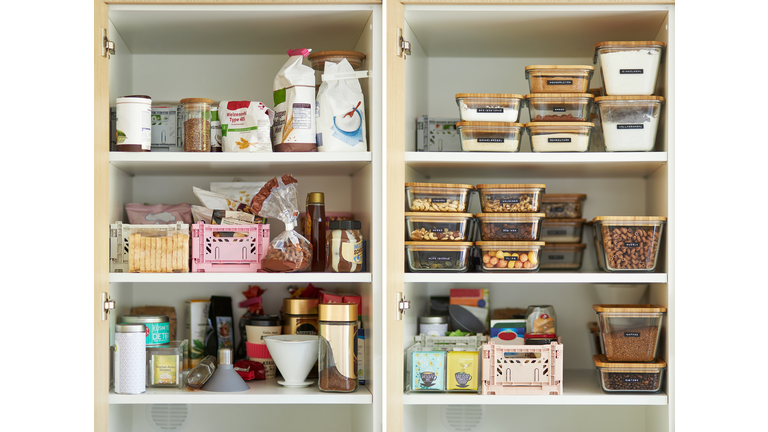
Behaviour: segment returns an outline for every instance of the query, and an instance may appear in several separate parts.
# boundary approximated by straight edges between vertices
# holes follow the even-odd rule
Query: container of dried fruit
[[[472,191],[476,189],[473,185],[461,184],[429,183],[405,183],[406,207],[405,211],[416,212],[441,212],[464,213],[469,207],[469,201]]]
[[[499,242],[493,241],[480,241],[475,243],[479,251],[481,259],[480,265],[483,272],[534,272],[539,271],[540,253],[545,244],[544,242],[532,241]]]
[[[412,241],[405,241],[405,248],[408,267],[411,272],[466,272],[468,269],[468,264],[473,242],[457,242],[443,243],[423,241],[418,242]]]
[[[652,216],[600,216],[593,219],[593,229],[597,231],[597,240],[603,264],[607,272],[652,272],[656,270],[663,228],[666,223],[666,217]]]
[[[474,216],[478,219],[480,227],[480,236],[483,241],[539,241],[541,229],[544,213],[479,213]]]
[[[531,122],[585,122],[589,121],[593,106],[595,96],[589,93],[539,93],[525,95],[525,104],[527,105]]]
[[[599,114],[605,151],[610,152],[633,151],[654,151],[657,132],[660,119],[660,115],[664,102],[664,98],[660,96],[605,96],[596,98],[595,103]]]
[[[546,187],[544,184],[481,184],[476,186],[480,196],[482,213],[536,213],[541,212],[541,203]]]
[[[607,304],[597,304],[592,306],[598,316],[598,324],[600,329],[601,345],[606,358],[609,362],[652,362],[656,356],[663,317],[667,310],[666,307],[655,305]]]
[[[468,237],[468,228],[473,216],[471,213],[436,213],[414,212],[405,212],[406,230],[406,240],[415,241],[467,241]]]
[[[488,122],[476,121],[470,122],[457,122],[456,126],[459,132],[463,151],[492,152],[518,152],[520,149],[520,142],[524,129],[524,125],[519,123]]]
[[[362,68],[363,61],[366,57],[365,53],[355,51],[335,50],[325,51],[310,53],[307,57],[308,60],[312,69],[323,72],[325,69],[325,62],[329,61],[333,63],[338,63],[345,59],[348,61],[354,70],[358,70]]]
[[[531,94],[542,93],[587,93],[589,88],[589,84],[594,72],[594,66],[578,65],[533,65],[525,67],[525,76],[529,83],[529,89]]]
[[[543,270],[577,270],[581,268],[586,244],[582,243],[569,244],[563,243],[549,243],[547,242],[541,253],[541,259],[540,268]]]
[[[593,360],[598,372],[598,378],[603,391],[609,393],[619,392],[626,393],[656,393],[660,391],[664,372],[666,369],[666,362],[659,358],[647,363],[612,363],[606,360],[604,355],[598,354],[593,356]]]
[[[476,93],[460,93],[455,95],[456,101],[459,108],[460,118],[462,122],[501,122],[514,123],[518,122],[520,112],[524,99],[524,95],[514,94],[498,94]]]
[[[530,135],[531,146],[532,152],[585,152],[589,151],[592,133],[594,129],[594,124],[590,122],[530,122],[525,125],[527,130]]]
[[[583,226],[586,221],[585,219],[576,219],[546,218],[542,224],[541,240],[550,243],[580,243],[582,238]]]
[[[658,41],[604,41],[596,44],[593,60],[594,65],[600,60],[601,75],[603,87],[606,95],[653,95],[655,91],[660,62],[665,48],[665,43]]]
[[[543,195],[542,202],[542,210],[545,214],[547,218],[581,218],[584,201],[586,200],[587,194],[548,194]]]

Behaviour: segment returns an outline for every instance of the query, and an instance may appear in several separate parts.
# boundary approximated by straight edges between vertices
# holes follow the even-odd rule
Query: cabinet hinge
[[[396,44],[397,48],[397,53],[398,57],[406,58],[406,56],[411,55],[411,49],[410,51],[411,46],[409,41],[404,40],[403,34],[403,30],[401,28],[397,28],[397,40]]]
[[[398,321],[402,320],[405,312],[410,309],[410,302],[405,299],[403,294],[398,292],[396,295],[397,307],[396,316],[396,320]]]
[[[102,301],[101,318],[102,321],[106,321],[108,319],[108,315],[110,311],[114,310],[116,306],[115,301],[110,298],[109,297],[108,293],[102,293],[101,298]]]
[[[115,46],[114,42],[110,41],[108,38],[106,29],[102,28],[101,31],[102,40],[101,51],[101,56],[108,59],[115,54]]]

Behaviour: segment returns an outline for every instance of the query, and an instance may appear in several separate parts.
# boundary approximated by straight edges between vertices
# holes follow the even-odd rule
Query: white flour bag
[[[290,58],[280,70],[276,76],[273,85],[273,93],[275,117],[272,129],[272,144],[274,152],[317,152],[316,139],[315,106],[315,71],[310,67],[303,64],[303,59],[311,52],[308,48],[287,51]]]
[[[321,152],[334,152],[367,151],[364,104],[364,96],[358,79],[367,77],[367,71],[354,71],[347,59],[343,59],[337,64],[326,60],[322,83],[318,92],[316,113],[317,121],[317,149]]]
[[[223,152],[272,152],[272,146],[270,130],[274,117],[274,112],[259,101],[222,101],[219,105],[218,112],[221,125],[222,142]]]

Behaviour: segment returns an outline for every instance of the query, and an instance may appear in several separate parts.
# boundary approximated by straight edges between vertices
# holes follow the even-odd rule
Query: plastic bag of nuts
[[[262,270],[269,272],[294,272],[307,270],[313,254],[312,246],[308,240],[294,230],[299,214],[297,181],[292,175],[285,175],[280,177],[276,177],[266,183],[262,188],[252,199],[250,205],[254,212],[260,216],[270,218],[277,218],[285,223],[286,230],[273,239],[265,256],[262,261]]]

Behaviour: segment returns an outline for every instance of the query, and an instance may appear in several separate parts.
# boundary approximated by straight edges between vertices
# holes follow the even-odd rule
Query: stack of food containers
[[[546,194],[543,198],[542,207],[546,218],[543,223],[541,237],[546,244],[541,257],[541,268],[557,270],[577,270],[581,268],[586,244],[582,243],[583,227],[586,221],[582,218],[583,204],[587,197],[586,194]]]
[[[661,57],[665,48],[665,43],[657,41],[606,41],[595,44],[594,63],[600,62],[604,96],[597,97],[595,101],[602,126],[602,133],[605,150],[609,152],[632,151],[650,151],[654,150],[659,120],[664,98],[660,96],[654,96]]]
[[[555,65],[551,66],[532,65],[525,68],[526,78],[529,82],[530,94],[525,96],[530,116],[530,122],[525,125],[531,138],[531,147],[533,152],[584,152],[589,151],[592,132],[595,124],[589,122],[594,98],[592,94],[588,93],[590,80],[594,72],[594,66]]]
[[[463,151],[502,152],[517,152],[520,148],[520,141],[524,128],[523,124],[517,123],[523,99],[523,95],[513,94],[460,93],[455,95],[460,115],[460,121],[456,125],[459,132]]]
[[[480,225],[481,241],[475,242],[481,258],[480,267],[483,272],[534,272],[540,269],[540,253],[545,243],[540,241],[541,225],[545,215],[541,211],[545,188],[545,184],[481,184],[476,186],[480,194],[482,212],[476,215]]]
[[[412,272],[431,272],[435,271],[452,272],[467,272],[472,243],[468,239],[469,225],[473,215],[467,212],[471,192],[476,188],[472,185],[433,183],[405,183],[406,205],[405,219],[406,225],[406,239],[405,243],[407,263],[407,268]]]
[[[602,354],[593,355],[593,360],[598,372],[598,376],[602,389],[606,392],[635,392],[654,393],[660,391],[666,363],[663,359],[657,357],[657,352],[663,316],[666,312],[666,307],[654,305],[597,304],[592,306],[598,317]]]

